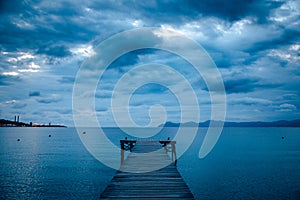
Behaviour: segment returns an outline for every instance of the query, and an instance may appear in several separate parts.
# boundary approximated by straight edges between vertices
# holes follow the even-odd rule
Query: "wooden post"
[[[124,150],[125,152],[124,147],[124,141],[120,141],[121,151],[121,166],[124,162]]]
[[[172,156],[172,161],[174,161],[174,144],[175,143],[171,142],[171,148],[172,154],[171,152]]]
[[[173,141],[171,142],[172,150],[172,160],[174,163],[176,167],[177,162],[177,158],[175,145],[175,141]]]
[[[125,140],[120,140],[121,152],[121,166],[124,163],[125,159],[125,151],[128,150],[131,152],[133,147],[134,147],[134,145],[136,142],[136,140],[128,140],[126,136]]]
[[[162,140],[158,141],[162,144],[163,144],[164,150],[167,152],[171,152],[172,156],[171,154],[172,163],[173,161],[176,167],[177,161],[176,149],[175,147],[176,141],[170,141],[168,137],[168,140]],[[171,150],[169,149],[170,147],[168,147],[168,145],[172,145],[171,146]]]

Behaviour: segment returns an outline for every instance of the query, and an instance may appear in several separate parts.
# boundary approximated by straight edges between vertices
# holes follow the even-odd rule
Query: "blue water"
[[[206,129],[201,129],[189,150],[178,160],[178,169],[197,199],[300,199],[300,128],[225,128],[217,144],[211,153],[203,159],[198,159],[198,152]],[[74,128],[0,128],[0,199],[98,199],[101,192],[109,182],[115,173],[114,170],[102,164],[87,151]],[[116,144],[125,135],[118,129],[106,129],[104,133]],[[166,128],[158,137],[164,137],[171,136],[176,132],[176,128]]]

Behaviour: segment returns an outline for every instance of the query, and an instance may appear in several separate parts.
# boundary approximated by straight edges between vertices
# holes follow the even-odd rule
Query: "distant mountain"
[[[224,127],[300,127],[300,119],[296,119],[298,120],[285,121],[287,120],[282,120],[270,122],[263,122],[259,121],[255,122],[226,122],[224,123]],[[166,122],[163,126],[163,124],[159,126],[162,127],[179,127],[180,125],[184,127],[209,127],[209,124],[213,121],[208,120],[208,121],[198,123],[192,122],[188,122],[181,124],[180,123]]]

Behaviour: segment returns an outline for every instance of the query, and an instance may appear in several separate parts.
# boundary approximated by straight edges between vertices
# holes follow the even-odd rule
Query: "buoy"
[[[282,139],[284,139],[284,136],[282,136]]]
[[[83,132],[83,134],[86,134],[86,132]]]
[[[51,134],[49,134],[49,137],[51,137]]]
[[[17,141],[20,141],[20,139],[17,139]]]

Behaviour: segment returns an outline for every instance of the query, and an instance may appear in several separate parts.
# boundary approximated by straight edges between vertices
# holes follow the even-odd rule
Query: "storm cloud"
[[[57,122],[72,126],[72,93],[77,71],[86,59],[94,55],[95,47],[109,37],[117,33],[135,28],[150,27],[178,30],[204,47],[219,69],[222,76],[227,96],[228,111],[227,120],[272,120],[300,118],[299,101],[300,30],[299,26],[300,8],[298,1],[294,0],[281,1],[235,0],[229,2],[220,0],[186,1],[182,0],[142,1],[76,1],[68,0],[62,1],[30,0],[24,1],[0,1],[0,102],[16,102],[11,104],[0,104],[1,118],[8,118],[17,112],[28,113],[24,119],[39,121],[37,113],[46,117],[48,113],[58,118]],[[109,126],[114,124],[110,111],[110,99],[118,79],[135,66],[151,63],[160,63],[171,67],[181,73],[192,85],[204,110],[209,110],[209,105],[201,102],[209,102],[209,92],[203,80],[186,60],[154,49],[144,49],[131,52],[121,56],[112,63],[103,75],[95,92],[96,96],[96,109],[102,124]],[[137,112],[139,122],[143,124],[143,116],[148,120],[144,110],[139,112],[140,108],[149,108],[152,104],[160,103],[170,110],[170,119],[179,121],[177,112],[173,112],[178,103],[165,94],[166,88],[156,85],[147,85],[137,89],[130,106]],[[158,38],[146,36],[135,40],[153,40]],[[59,106],[68,112],[56,111]],[[205,119],[209,119],[208,114],[202,113]]]

